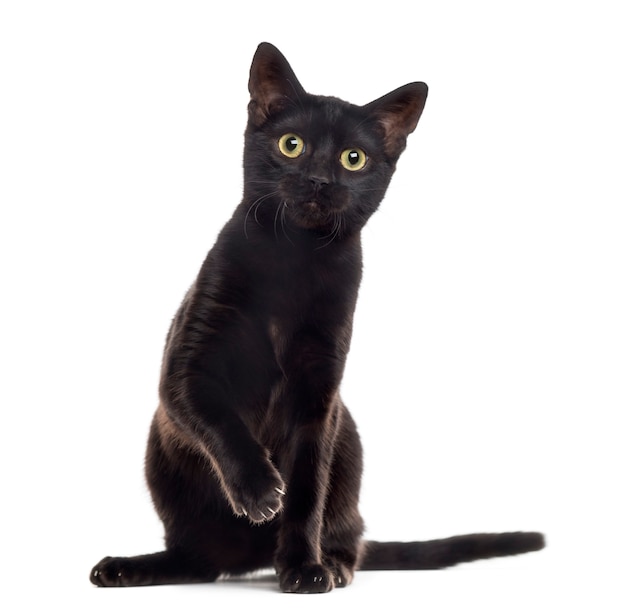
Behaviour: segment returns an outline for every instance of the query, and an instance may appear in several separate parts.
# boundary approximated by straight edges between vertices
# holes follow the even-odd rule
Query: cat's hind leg
[[[123,587],[174,584],[214,582],[221,573],[208,566],[206,561],[182,551],[172,550],[166,550],[161,552],[133,557],[105,557],[91,570],[90,581],[98,587]]]

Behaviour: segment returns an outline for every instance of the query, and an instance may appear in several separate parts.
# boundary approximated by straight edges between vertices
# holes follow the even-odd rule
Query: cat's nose
[[[309,178],[311,183],[314,187],[317,190],[326,185],[328,185],[329,181],[329,180],[326,176],[320,175],[322,176],[310,176]]]

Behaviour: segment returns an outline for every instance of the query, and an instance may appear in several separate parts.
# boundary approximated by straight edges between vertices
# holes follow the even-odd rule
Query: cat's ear
[[[416,82],[405,85],[370,103],[363,108],[375,118],[382,130],[384,141],[385,151],[391,158],[397,158],[404,149],[408,135],[414,131],[424,108],[428,92],[427,84],[420,82]]]
[[[251,97],[249,108],[250,119],[258,126],[262,125],[269,116],[296,102],[305,92],[287,61],[278,49],[269,43],[261,43],[258,47],[252,62],[249,81],[249,90]]]

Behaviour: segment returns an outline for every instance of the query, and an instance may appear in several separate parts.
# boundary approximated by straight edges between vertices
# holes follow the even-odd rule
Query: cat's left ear
[[[258,47],[252,62],[249,81],[249,90],[251,97],[249,108],[250,119],[258,126],[262,125],[269,116],[296,102],[305,93],[288,62],[278,49],[269,43],[261,43]]]
[[[385,151],[391,158],[397,158],[404,149],[408,135],[414,131],[424,109],[428,92],[428,86],[422,82],[416,82],[405,85],[362,107],[376,119],[383,132]]]

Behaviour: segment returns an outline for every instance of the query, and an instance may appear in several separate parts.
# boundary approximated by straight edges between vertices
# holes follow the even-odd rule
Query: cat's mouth
[[[317,216],[324,215],[324,207],[316,200],[309,200],[302,203],[300,207],[305,214],[313,216]]]
[[[289,176],[282,182],[281,189],[285,206],[285,216],[292,225],[303,229],[324,231],[334,227],[337,218],[348,205],[348,191],[342,186],[335,184],[320,186],[309,181],[303,182],[300,177]]]
[[[290,220],[299,227],[306,229],[319,229],[324,228],[333,221],[334,216],[332,210],[327,206],[314,199],[310,199],[302,202],[286,202],[285,207]]]

